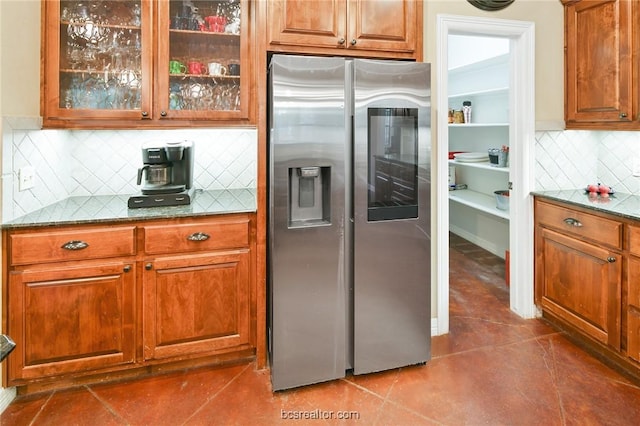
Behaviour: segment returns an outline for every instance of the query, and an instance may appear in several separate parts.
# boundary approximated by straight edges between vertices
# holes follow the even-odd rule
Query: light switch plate
[[[35,171],[33,167],[29,166],[26,166],[19,169],[19,178],[18,187],[19,185],[18,191],[24,191],[33,188],[35,184]]]

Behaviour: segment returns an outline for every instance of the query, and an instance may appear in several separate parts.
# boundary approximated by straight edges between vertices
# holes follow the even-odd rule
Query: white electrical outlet
[[[640,177],[640,157],[636,157],[638,156],[632,158],[632,175],[636,177]]]
[[[35,171],[33,167],[29,166],[26,166],[19,169],[19,191],[24,191],[33,188],[35,184]]]

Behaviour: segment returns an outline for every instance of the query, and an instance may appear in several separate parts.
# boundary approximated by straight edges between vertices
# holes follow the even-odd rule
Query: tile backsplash
[[[632,175],[634,157],[640,159],[640,132],[626,131],[566,131],[536,132],[536,143],[535,190],[573,189],[586,187],[588,184],[600,182],[609,185],[617,192],[635,194],[640,194],[640,178]]]
[[[194,142],[195,159],[194,170],[194,186],[199,189],[210,189],[257,188],[257,133],[255,129],[243,128],[155,130],[40,130],[40,119],[7,117],[3,119],[2,150],[2,171],[3,191],[2,220],[5,222],[71,196],[133,194],[140,191],[136,184],[137,169],[142,165],[141,149],[142,143],[190,140]],[[33,167],[36,174],[33,188],[22,191],[18,187],[19,170],[27,165]]]
[[[148,141],[193,140],[195,148],[194,184],[199,189],[257,188],[257,134],[255,129],[242,128],[155,130],[41,130],[39,118],[4,117],[2,129],[2,221],[8,221],[70,196],[132,194],[138,191],[135,180],[138,168],[141,164],[141,145]],[[535,190],[573,189],[585,187],[589,183],[602,182],[623,193],[640,194],[640,178],[632,175],[634,157],[640,159],[640,132],[572,131],[538,131],[535,136]],[[23,191],[18,190],[18,173],[23,166],[32,166],[36,172],[34,188]]]

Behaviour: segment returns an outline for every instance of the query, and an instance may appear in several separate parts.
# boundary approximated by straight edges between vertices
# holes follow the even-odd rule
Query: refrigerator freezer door
[[[430,180],[430,68],[430,64],[365,60],[354,60],[354,313],[354,374],[360,374],[426,362],[430,357]]]
[[[274,55],[270,67],[270,136],[269,140],[270,186],[269,248],[270,268],[270,357],[273,390],[279,390],[344,377],[346,367],[347,287],[345,281],[344,240],[345,201],[344,182],[346,127],[344,92],[345,65],[343,59],[302,57]]]

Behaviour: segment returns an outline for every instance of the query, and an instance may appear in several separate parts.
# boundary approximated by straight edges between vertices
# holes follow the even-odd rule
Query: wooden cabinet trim
[[[68,373],[77,373],[113,367],[119,365],[133,365],[135,358],[134,322],[134,299],[135,275],[134,271],[125,272],[125,268],[130,262],[111,262],[87,261],[81,266],[54,267],[46,271],[14,271],[9,273],[9,299],[5,308],[8,312],[7,330],[21,343],[16,346],[15,352],[8,360],[8,385],[22,384],[25,380],[59,376]],[[103,314],[93,323],[84,303],[99,303]],[[47,313],[57,318],[65,318],[66,329],[48,321],[45,317]],[[36,309],[32,314],[27,311],[27,306]],[[67,352],[72,349],[77,351],[73,356]],[[87,333],[84,338],[80,338],[83,331]],[[106,300],[101,296],[110,296]]]
[[[267,3],[265,16],[261,18],[259,26],[264,29],[267,39],[268,49],[274,52],[285,52],[324,55],[333,55],[361,57],[396,58],[422,60],[422,41],[423,21],[421,0],[400,0],[392,2],[372,2],[364,0],[334,0],[323,2],[310,2],[302,0],[272,0]]]
[[[598,1],[563,1],[565,8],[565,120],[569,129],[640,130],[640,61],[640,30],[637,24],[640,19],[640,5],[637,1],[619,0],[602,0]]]
[[[553,228],[572,235],[617,249],[622,249],[623,235],[623,225],[621,222],[571,208],[542,202],[537,202],[535,208],[535,221],[541,226]]]
[[[100,378],[101,374],[134,371],[145,374],[144,366],[167,369],[172,365],[184,366],[233,360],[236,353],[239,359],[255,358],[258,351],[264,352],[265,342],[257,341],[258,329],[265,321],[257,317],[263,295],[257,293],[256,224],[256,213],[233,213],[228,215],[166,219],[134,220],[127,224],[80,225],[29,229],[5,229],[3,233],[4,257],[4,330],[14,337],[17,343],[24,340],[26,324],[30,321],[25,310],[29,305],[26,301],[30,294],[68,294],[71,302],[76,298],[82,298],[86,291],[95,294],[95,299],[100,299],[101,290],[111,295],[111,301],[122,299],[122,313],[108,318],[122,325],[122,350],[118,351],[107,345],[95,353],[89,352],[67,359],[59,354],[50,356],[35,352],[31,355],[25,354],[25,345],[19,344],[5,364],[8,368],[3,380],[4,386],[54,386],[55,382],[67,386],[93,377]],[[202,268],[201,277],[207,277],[200,285],[206,287],[211,280],[217,279],[218,296],[226,293],[225,277],[234,276],[234,305],[225,309],[232,311],[236,309],[235,330],[227,329],[223,334],[164,345],[153,352],[152,357],[146,357],[144,341],[149,338],[145,331],[149,324],[149,317],[143,315],[144,304],[150,301],[147,294],[149,274],[144,268],[147,263],[153,264],[152,272],[159,268],[170,273],[185,271],[187,275]],[[127,256],[79,259],[41,263],[23,263],[9,264],[13,244],[30,235],[34,240],[81,234],[104,236],[113,231],[118,235],[125,230],[134,252],[127,251]],[[203,225],[230,234],[205,250],[181,252],[177,250],[144,254],[145,228],[166,229],[176,227],[182,231],[201,228]],[[32,315],[47,315],[48,310],[57,308],[40,303]],[[113,328],[105,327],[104,333],[111,333]],[[216,271],[216,279],[206,271]]]
[[[256,38],[255,21],[255,2],[251,0],[241,0],[242,23],[239,36],[242,90],[240,94],[240,110],[168,110],[169,79],[164,64],[168,64],[169,33],[160,29],[168,29],[169,0],[141,0],[141,19],[140,36],[143,48],[140,53],[142,79],[140,109],[86,109],[78,108],[66,109],[60,105],[60,2],[56,0],[42,1],[41,32],[41,91],[40,108],[44,128],[93,129],[116,129],[208,127],[255,127],[258,104],[252,101],[256,92],[255,53]]]
[[[135,230],[134,226],[115,227],[63,228],[54,230],[30,232],[26,233],[11,233],[9,237],[10,251],[10,265],[25,265],[29,264],[57,262],[127,256],[135,255],[136,247],[134,234]]]
[[[170,227],[163,225],[155,225],[144,226],[144,250],[146,254],[162,254],[180,252],[205,251],[224,248],[247,247],[249,243],[249,218],[244,218],[229,220],[222,220],[174,225]]]

